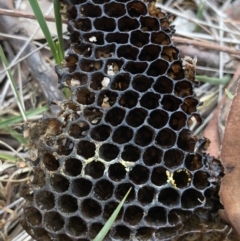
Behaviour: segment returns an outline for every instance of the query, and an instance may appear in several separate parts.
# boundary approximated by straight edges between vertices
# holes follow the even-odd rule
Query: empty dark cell
[[[98,18],[94,20],[94,27],[98,30],[100,30],[108,32],[112,32],[114,31],[116,27],[116,23],[114,18],[102,17],[100,18]]]
[[[137,225],[141,220],[143,216],[144,212],[141,207],[135,206],[129,206],[131,207],[127,207],[127,209],[125,211],[124,217],[124,221],[130,224],[131,225]]]
[[[69,37],[72,44],[78,44],[79,45],[80,44],[82,40],[81,39],[80,34],[78,30],[75,30],[74,32],[73,28],[70,34],[70,37]]]
[[[125,116],[125,110],[121,108],[117,107],[110,109],[107,113],[105,117],[105,121],[113,126],[117,126],[117,125],[121,124]]]
[[[151,35],[151,42],[155,44],[164,45],[169,45],[171,42],[170,38],[167,34],[162,31],[158,32],[153,32]]]
[[[122,59],[111,59],[109,58],[106,63],[105,65],[104,72],[107,74],[111,76],[114,75],[118,74],[121,70],[122,66],[124,62]]]
[[[73,240],[66,235],[64,234],[58,234],[60,235],[56,235],[56,241],[71,241]]]
[[[85,17],[97,17],[101,16],[102,12],[100,7],[93,4],[85,4],[81,6],[80,9],[81,15]]]
[[[186,98],[185,98],[184,102],[181,107],[184,112],[188,114],[192,114],[192,113],[197,111],[197,107],[199,103],[199,101],[197,99],[190,97]]]
[[[83,37],[86,42],[93,43],[97,45],[103,45],[105,41],[104,40],[104,36],[102,32],[90,32],[92,33],[87,33],[83,35]]]
[[[124,107],[131,108],[136,106],[138,101],[139,96],[138,93],[137,93],[133,91],[128,91],[124,92],[121,96],[120,101],[119,99],[119,104]]]
[[[141,30],[144,31],[155,31],[159,30],[159,22],[157,18],[147,17],[142,17],[140,18],[141,26]]]
[[[142,2],[137,1],[133,1],[127,4],[127,8],[128,14],[132,17],[138,17],[144,15],[148,14],[147,13],[147,9],[146,5]]]
[[[96,149],[95,144],[88,141],[83,141],[79,142],[79,143],[77,147],[77,153],[83,157],[87,159],[93,157],[95,155],[95,151]]]
[[[180,196],[177,190],[172,188],[166,188],[162,190],[161,189],[160,195],[159,193],[158,200],[159,202],[164,204],[165,205],[169,206],[178,205],[178,204],[180,200]]]
[[[156,141],[157,144],[164,148],[168,148],[174,145],[176,141],[176,134],[172,130],[168,128],[165,128],[163,129],[157,134]]]
[[[132,181],[136,184],[143,184],[147,182],[149,177],[149,173],[148,168],[141,165],[137,165],[132,168],[132,169],[129,173],[129,177],[131,181]]]
[[[71,47],[74,52],[75,53],[87,58],[91,56],[92,52],[92,48],[91,45],[87,44],[74,44],[76,45],[72,45],[72,47]]]
[[[173,168],[181,165],[183,161],[184,156],[183,152],[178,149],[170,149],[165,152],[164,159],[164,163],[166,167]]]
[[[131,78],[129,74],[127,73],[122,73],[124,74],[120,74],[116,76],[111,84],[111,89],[115,90],[122,91],[126,90],[129,86]]]
[[[95,99],[95,97],[94,93],[90,91],[87,89],[83,88],[79,88],[77,92],[77,96],[76,94],[77,100],[78,102],[83,105],[89,105],[93,103]]]
[[[93,239],[97,236],[101,229],[102,229],[103,225],[102,223],[95,223],[91,224],[91,225],[89,229],[89,236],[92,240]]]
[[[111,201],[107,203],[104,208],[103,215],[104,220],[108,220],[115,210],[119,204],[119,203],[112,201]],[[119,214],[117,216],[116,220],[119,220],[122,216],[123,212],[123,208],[121,208]]]
[[[167,176],[166,172],[167,170],[163,167],[155,167],[152,172],[151,179],[152,183],[158,186],[161,186],[166,184],[168,179]]]
[[[183,169],[181,168],[174,172],[173,177],[173,178],[175,181],[176,187],[179,188],[183,188],[189,185],[190,185],[192,179],[192,175],[191,174],[187,169]]]
[[[104,91],[101,91],[98,97],[97,104],[103,108],[108,108],[114,105],[117,99],[118,95],[116,92],[111,91],[107,90],[102,90]]]
[[[96,4],[102,4],[107,3],[111,0],[94,0],[92,1]]]
[[[39,210],[33,207],[29,207],[24,210],[24,214],[27,221],[30,225],[35,226],[40,225],[42,221],[42,216]]]
[[[95,196],[95,197],[102,201],[102,200],[106,200],[110,198],[113,194],[114,187],[112,183],[110,181],[106,180],[101,180],[99,181],[95,184],[95,186],[93,191]]]
[[[58,231],[63,228],[64,224],[64,221],[62,217],[59,213],[53,211],[51,212],[46,212],[44,216],[44,222],[45,226],[49,231],[54,232]]]
[[[184,70],[182,67],[182,66],[181,62],[177,62],[179,61],[175,62],[172,64],[171,65],[169,69],[168,68],[167,76],[172,79],[175,80],[180,80],[184,78],[185,77]]]
[[[125,178],[126,174],[126,170],[124,166],[123,165],[119,163],[116,163],[109,166],[109,176],[112,180],[117,181],[119,181]]]
[[[67,222],[66,229],[68,233],[72,236],[86,235],[87,230],[87,226],[84,220],[79,217],[75,216],[72,217],[71,216]]]
[[[155,230],[155,229],[148,227],[142,227],[138,229],[136,235],[137,239],[143,241],[152,240],[152,236]]]
[[[181,199],[181,203],[183,208],[190,208],[188,209],[194,208],[201,205],[205,198],[204,197],[201,193],[196,190],[191,188],[192,189],[187,189],[182,195]]]
[[[69,187],[69,181],[63,176],[59,174],[53,174],[52,176],[51,174],[50,180],[50,184],[54,190],[55,191],[61,193],[67,191]]]
[[[164,76],[162,76],[158,78],[156,82],[153,86],[153,87],[155,91],[161,93],[159,94],[164,94],[171,93],[173,89],[173,84],[172,80]]]
[[[123,57],[123,58],[131,60],[136,60],[138,55],[139,51],[137,48],[133,47],[130,45],[122,45],[124,46],[120,46],[117,51],[117,54],[119,58]]]
[[[153,79],[151,78],[149,78],[143,75],[139,75],[135,76],[132,82],[132,85],[134,89],[140,92],[144,92],[151,88],[152,82],[153,84]]]
[[[68,155],[72,152],[74,145],[74,144],[70,139],[66,138],[61,138],[57,140],[58,147],[57,149],[57,153],[61,155]]]
[[[139,28],[140,25],[137,19],[135,19],[125,16],[118,20],[118,27],[120,31],[124,32],[128,32]]]
[[[141,204],[146,205],[152,202],[154,198],[155,194],[155,192],[156,192],[154,188],[149,186],[145,186],[141,188],[140,188],[138,192],[138,200]]]
[[[91,30],[92,28],[91,20],[87,18],[80,18],[76,20],[75,21],[75,27],[80,30],[83,31],[87,32]]]
[[[192,83],[191,83],[188,81],[180,81],[175,84],[174,93],[179,97],[186,97],[192,95],[193,95],[193,88]]]
[[[195,146],[196,146],[197,138],[192,135],[191,134],[189,130],[187,129],[183,129],[179,134],[177,143],[178,147],[184,151],[190,152],[194,152]]]
[[[45,229],[41,228],[34,227],[34,237],[36,237],[40,240],[47,241],[51,241],[52,239],[50,235]]]
[[[127,34],[123,33],[110,33],[106,35],[106,40],[108,43],[112,43],[113,41],[113,43],[124,44],[128,42],[129,35],[126,33]]]
[[[135,138],[135,140],[134,140],[136,144],[142,146],[146,146],[152,142],[154,135],[154,131],[148,126],[144,126],[140,128],[137,132]]]
[[[198,189],[204,189],[209,186],[209,180],[208,182],[209,175],[208,173],[200,171],[196,172],[194,175],[193,182],[194,186]]]
[[[182,101],[176,97],[175,97],[171,95],[165,95],[162,100],[161,103],[164,109],[168,111],[172,111],[172,112],[177,110],[182,103]]]
[[[100,204],[95,200],[89,198],[82,201],[81,208],[82,213],[85,217],[89,218],[93,218],[99,216],[101,213],[102,212]]]
[[[93,61],[95,60],[82,59],[80,62],[80,67],[82,71],[89,72],[93,72],[97,71],[101,69],[103,65],[103,62],[100,60]]]
[[[179,50],[177,48],[170,46],[164,46],[161,53],[161,57],[167,61],[169,62],[173,62],[173,61],[178,59]]]
[[[113,236],[115,239],[122,240],[129,240],[131,232],[131,231],[128,227],[121,225],[119,225],[115,227],[114,230]]]
[[[93,90],[101,90],[104,86],[104,82],[107,81],[105,82],[110,82],[110,81],[109,77],[106,77],[103,73],[99,72],[94,73],[91,77],[91,81],[90,86]]]
[[[129,183],[121,183],[123,184],[119,184],[116,189],[115,193],[115,197],[120,201],[121,201],[129,190],[131,187],[131,190],[125,202],[127,203],[133,201],[135,198],[135,190],[133,184]]]
[[[169,118],[167,113],[165,111],[159,110],[155,110],[151,112],[149,117],[148,119],[148,123],[155,128],[161,128],[167,124],[168,122],[168,118]]]
[[[82,138],[86,136],[88,132],[89,128],[89,125],[85,122],[81,122],[81,121],[75,124],[72,124],[69,129],[69,135],[77,139],[80,138]]]
[[[147,111],[141,108],[136,108],[132,110],[128,113],[126,120],[128,124],[134,127],[137,127],[143,124],[145,120],[145,119],[147,116]]]
[[[43,157],[43,162],[46,168],[50,171],[54,171],[58,169],[59,165],[60,165],[58,160],[56,160],[56,159],[52,154],[46,153],[48,154],[44,154]]]
[[[90,163],[86,165],[85,170],[85,174],[90,176],[95,179],[102,177],[104,172],[105,168],[103,163],[99,161],[94,161],[90,162]]]
[[[139,30],[135,30],[137,31],[131,32],[131,35],[130,40],[131,44],[132,44],[140,48],[149,43],[149,34],[147,33],[145,33]]]
[[[55,205],[55,198],[53,194],[49,191],[41,191],[36,194],[35,195],[35,201],[38,207],[43,210],[48,210],[52,209]]]
[[[158,107],[159,105],[159,103],[160,95],[152,93],[153,92],[149,92],[149,93],[144,94],[141,99],[140,102],[141,106],[145,107],[147,109],[154,109]]]
[[[67,62],[68,71],[71,73],[75,71],[77,67],[77,63],[79,62],[78,57],[76,54],[70,54],[70,55],[66,57],[65,61]]]
[[[97,141],[104,141],[108,139],[111,133],[111,128],[109,126],[105,125],[100,125],[95,127],[94,127],[91,132],[90,134],[92,139],[93,139]]]
[[[122,126],[118,128],[114,131],[114,133],[112,137],[113,142],[120,144],[127,143],[132,139],[133,135],[133,130],[131,128],[124,126]]]
[[[109,45],[105,45],[104,47],[100,47],[96,48],[95,52],[95,56],[97,59],[106,58],[114,56],[115,52],[115,45],[113,44]]]
[[[168,67],[168,63],[166,61],[159,59],[157,60],[150,64],[150,65],[147,71],[147,74],[151,76],[156,76],[154,77],[165,74],[166,70],[167,72]]]
[[[116,159],[119,153],[119,149],[116,145],[105,143],[102,145],[101,146],[99,150],[99,156],[106,161],[112,161],[112,160]]]
[[[73,17],[71,18],[74,19],[77,17],[77,10],[76,6],[72,5],[71,8],[69,5],[68,12],[69,16]],[[86,2],[86,0],[79,0],[81,1],[75,0],[73,2],[74,5],[74,2],[78,1],[79,2],[80,5],[80,1],[82,3]],[[64,10],[64,7],[66,6],[60,6],[60,11]]]
[[[186,114],[183,113],[183,112],[177,111],[179,112],[175,112],[171,115],[169,123],[170,127],[175,130],[179,130],[183,128],[186,124],[186,120],[187,120]]]
[[[87,196],[90,192],[92,188],[92,184],[91,181],[84,178],[78,178],[80,179],[76,179],[72,181],[71,189],[73,194],[78,197],[82,197]]]
[[[152,146],[150,147],[148,147],[145,151],[143,155],[143,161],[147,166],[151,166],[156,164],[160,164],[162,160],[162,150],[156,147]]]
[[[179,228],[180,227],[168,227],[164,228],[163,227],[159,228],[159,229],[155,231],[155,236],[157,240],[161,240],[164,236],[165,240],[171,240],[171,238],[175,236]],[[173,216],[177,218],[179,217],[175,214],[172,214],[176,216]],[[168,216],[168,221],[169,219],[169,214]],[[182,236],[181,237],[181,238],[183,241],[184,239],[182,239]]]
[[[159,52],[160,54],[161,48],[159,46],[153,45],[146,45],[148,46],[144,46],[139,56],[139,60],[142,61],[152,61],[158,58],[159,56]]]
[[[124,149],[122,153],[122,156],[121,156],[123,160],[131,162],[135,162],[139,160],[140,156],[140,150],[136,147],[132,145],[126,145],[125,144]]]
[[[87,75],[78,73],[75,73],[67,77],[66,81],[65,79],[66,83],[67,84],[73,86],[83,85],[87,83],[88,79]]]
[[[72,213],[76,211],[77,211],[78,208],[77,199],[69,195],[63,195],[59,197],[58,202],[58,207],[61,212],[65,213],[69,214],[67,213]]]
[[[166,211],[163,207],[159,207],[158,206],[150,208],[147,215],[145,219],[147,223],[149,223],[151,225],[158,225],[156,226],[162,225],[166,223]]]
[[[105,14],[109,16],[109,17],[113,17],[115,18],[120,17],[124,15],[125,15],[126,12],[124,4],[114,2],[110,2],[112,3],[106,4],[104,6],[104,10]]]
[[[88,121],[93,125],[95,125],[99,123],[100,122],[103,115],[102,111],[100,109],[96,108],[85,108],[83,112],[84,116],[84,118]]]
[[[148,65],[146,62],[137,62],[129,61],[124,67],[124,71],[131,72],[129,73],[136,74],[143,73],[146,69]]]

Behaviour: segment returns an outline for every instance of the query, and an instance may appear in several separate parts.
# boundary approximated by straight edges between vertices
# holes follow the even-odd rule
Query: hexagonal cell
[[[141,188],[140,188],[138,192],[138,200],[142,205],[146,205],[151,203],[154,199],[154,198],[156,191],[153,187],[149,186],[145,186]]]
[[[124,44],[128,42],[129,35],[126,33],[127,34],[123,33],[110,33],[106,35],[106,41],[109,43],[111,43]]]
[[[190,188],[183,192],[181,199],[181,203],[183,208],[190,208],[188,209],[194,208],[201,205],[204,201],[205,197],[198,191],[192,188]]]
[[[57,153],[61,155],[69,155],[72,151],[74,147],[74,144],[70,139],[66,138],[61,138],[57,140],[58,147],[57,149]]]
[[[99,123],[100,122],[103,115],[102,111],[100,109],[96,108],[86,108],[86,110],[85,108],[83,112],[84,114],[84,118],[88,121],[93,125],[95,125]]]
[[[119,149],[116,145],[105,143],[100,146],[99,153],[100,158],[104,159],[106,161],[111,161],[117,158],[118,155],[120,150]]]
[[[171,42],[169,35],[162,31],[158,32],[153,32],[151,35],[151,42],[158,45],[169,45]]]
[[[34,236],[40,240],[47,241],[51,241],[52,239],[50,235],[45,229],[41,228],[39,228],[35,227],[34,230]]]
[[[78,208],[77,199],[73,197],[70,195],[65,194],[65,195],[60,196],[58,199],[58,210],[64,213],[68,213],[66,214],[72,213],[76,211],[77,211]]]
[[[86,165],[85,170],[85,174],[90,176],[95,179],[102,177],[105,169],[105,167],[103,163],[99,161],[94,161],[90,162],[90,163]]]
[[[168,170],[161,166],[158,167],[155,167],[152,172],[151,178],[151,182],[156,185],[159,186],[165,185],[167,182],[168,178],[166,172]]]
[[[164,46],[161,53],[161,57],[167,61],[170,62],[172,62],[178,59],[179,50],[176,48],[172,46]]]
[[[97,236],[101,229],[102,229],[103,225],[102,223],[93,223],[90,225],[89,232],[89,236],[92,240],[93,239]]]
[[[131,232],[131,230],[127,227],[123,225],[119,225],[114,228],[114,232],[113,236],[115,239],[124,240],[129,240]]]
[[[91,45],[87,44],[83,44],[79,45],[80,44],[74,44],[76,45],[72,45],[71,49],[73,52],[73,53],[77,54],[82,55],[82,56],[87,58],[91,56],[92,52],[92,48]],[[73,82],[73,85],[76,85],[76,82]]]
[[[141,106],[147,109],[154,109],[158,107],[159,105],[159,103],[160,95],[152,93],[153,92],[149,92],[149,93],[144,94],[141,99],[140,102]]]
[[[152,78],[149,78],[143,75],[138,75],[134,77],[132,83],[132,87],[136,90],[140,92],[145,92],[149,89],[150,89],[153,82],[154,82]]]
[[[197,138],[195,136],[191,135],[190,131],[187,129],[183,129],[179,134],[177,143],[178,147],[184,151],[189,152],[194,152],[195,146],[196,146]]]
[[[130,224],[131,225],[135,225],[139,224],[140,220],[141,221],[144,214],[144,213],[143,209],[138,206],[134,205],[130,205],[132,206],[127,207],[124,214],[124,220],[125,222]]]
[[[117,99],[118,95],[116,92],[107,90],[102,90],[99,95],[98,97],[97,104],[103,108],[106,108],[107,109],[114,105]]]
[[[166,61],[159,59],[151,63],[147,71],[147,75],[156,77],[161,75],[165,74],[168,68],[168,64],[169,65]]]
[[[145,72],[145,69],[146,71],[148,65],[147,62],[140,62],[132,61],[128,61],[124,67],[124,71],[129,72],[132,74],[139,74]]]
[[[152,236],[155,230],[155,229],[148,227],[142,227],[138,229],[136,235],[137,239],[143,241],[152,240]]]
[[[78,18],[77,21],[76,19],[74,24],[76,29],[78,29],[82,31],[89,32],[92,28],[91,20],[88,18]]]
[[[45,226],[49,231],[54,232],[58,231],[64,227],[64,221],[62,217],[59,213],[52,211],[50,212],[46,212],[44,216],[44,222]]]
[[[146,217],[145,218],[146,222],[151,225],[158,225],[156,226],[162,225],[166,223],[166,212],[165,208],[158,206],[150,208]]]
[[[90,142],[91,141],[80,141],[78,144],[77,149],[77,153],[86,159],[93,157],[95,155],[95,151],[96,149],[95,144]]]
[[[154,45],[150,45],[150,44],[148,45],[143,47],[139,56],[139,60],[142,61],[152,61],[158,58],[161,50],[160,46]]]
[[[148,119],[148,123],[155,128],[159,129],[160,128],[161,128],[167,124],[168,122],[169,114],[162,110],[155,110],[151,112]]]
[[[199,169],[203,166],[202,161],[202,156],[198,154],[188,154],[185,160],[185,164],[186,168],[187,168],[191,171],[193,171]]]
[[[142,31],[138,30],[131,32],[131,35],[130,40],[131,44],[132,44],[140,48],[145,45],[149,43],[149,34],[147,33],[143,33]]]
[[[155,91],[161,93],[159,94],[164,94],[171,93],[173,89],[173,81],[165,76],[160,76],[162,77],[159,77],[153,86],[153,87]]]
[[[81,173],[82,167],[82,162],[79,160],[75,158],[69,158],[71,159],[67,159],[64,164],[64,173],[70,176],[77,176]]]
[[[49,191],[47,191],[43,190],[45,191],[40,191],[36,194],[35,195],[35,201],[38,207],[43,210],[48,210],[52,209],[55,205],[55,199],[54,194]]]
[[[125,116],[125,110],[123,108],[115,107],[111,109],[107,112],[107,113],[105,117],[105,121],[113,126],[117,126],[117,125],[121,124]]]
[[[164,238],[165,240],[170,239],[170,240],[174,237],[176,237],[176,233],[178,232],[179,227],[168,227],[164,228],[163,227],[159,228],[159,229],[155,231],[155,236],[157,240],[160,239]],[[178,218],[178,217],[176,214],[175,216]],[[194,238],[196,237],[194,233]]]
[[[85,88],[79,88],[76,95],[77,101],[79,103],[83,105],[89,105],[93,103],[94,103],[95,98],[95,94],[87,89]]]
[[[70,75],[66,77],[67,78],[63,81],[65,81],[67,85],[74,86],[82,85],[86,84],[88,79],[87,75],[80,73],[74,73]]]
[[[86,235],[87,231],[87,226],[84,220],[77,216],[72,216],[74,217],[70,217],[66,223],[67,223],[66,228],[68,233],[72,236]]]
[[[210,185],[209,180],[208,182],[209,175],[208,173],[201,171],[199,171],[195,173],[193,178],[193,182],[194,186],[198,189],[204,189]]]
[[[127,143],[132,139],[133,135],[133,130],[130,128],[126,126],[122,126],[118,128],[114,131],[112,138],[113,142],[120,144]]]
[[[149,177],[149,171],[147,167],[140,165],[135,165],[129,173],[129,179],[136,184],[143,184],[147,182]]]
[[[104,34],[101,32],[90,32],[92,33],[87,33],[83,35],[83,39],[87,42],[92,44],[93,43],[97,45],[103,45],[105,41],[104,40]]]
[[[54,190],[55,191],[61,193],[67,191],[69,187],[69,181],[63,176],[59,174],[54,174],[50,176],[50,184]]]
[[[121,201],[129,190],[131,188],[132,188],[125,202],[127,203],[133,201],[135,198],[135,191],[134,187],[132,183],[123,183],[118,185],[115,191],[115,197],[120,201]]]
[[[112,131],[110,126],[106,125],[99,125],[95,127],[94,127],[91,132],[90,134],[92,139],[96,140],[94,141],[100,141],[98,142],[104,141],[108,139],[111,133],[111,131]]]
[[[87,72],[93,72],[97,71],[101,69],[103,65],[103,61],[99,60],[93,60],[85,59],[81,59],[80,63],[80,67],[82,71]]]
[[[147,17],[140,17],[141,26],[141,30],[144,31],[158,31],[159,29],[159,22],[157,18]]]
[[[124,149],[121,156],[124,161],[133,162],[135,162],[139,160],[141,152],[140,152],[139,148],[135,147],[137,146],[130,145],[126,145],[125,144]]]
[[[183,152],[178,149],[170,149],[166,151],[164,157],[164,162],[165,166],[169,168],[173,168],[181,165],[183,161],[184,156]]]
[[[77,63],[79,62],[78,56],[75,54],[70,54],[66,57],[65,61],[67,62],[67,65],[69,73],[71,73],[75,71],[77,67]]]
[[[184,126],[185,128],[187,118],[186,114],[182,112],[178,111],[172,114],[170,118],[169,125],[173,130],[179,130],[183,128]]]
[[[114,18],[102,17],[100,18],[96,18],[94,21],[94,27],[98,30],[104,31],[107,32],[112,32],[114,31],[116,27],[116,23]]]
[[[131,78],[129,74],[127,73],[122,73],[124,74],[120,74],[116,76],[111,84],[111,89],[119,91],[123,91],[127,89],[129,86],[129,85]]]
[[[180,80],[184,78],[185,76],[184,70],[183,70],[181,62],[179,62],[177,61],[170,65],[170,67],[167,73],[167,76],[172,79],[175,80]]]
[[[69,129],[69,135],[77,139],[80,138],[82,138],[86,136],[88,132],[89,128],[89,125],[87,123],[83,121],[78,121],[80,122],[71,125]]]
[[[102,47],[100,47],[96,48],[95,53],[95,57],[98,59],[104,58],[108,58],[114,56],[115,52],[115,45],[113,44],[109,45],[105,45]]]
[[[134,47],[131,45],[123,45],[119,47],[118,46],[117,54],[120,59],[122,57],[129,60],[136,60],[139,52],[138,48]]]
[[[162,160],[162,152],[163,154],[162,150],[154,146],[150,146],[152,147],[148,147],[145,151],[143,155],[143,162],[148,166],[152,166],[158,164],[160,164]]]
[[[107,203],[104,208],[103,214],[103,218],[104,220],[108,220],[111,216],[119,204],[118,202],[111,201]],[[120,219],[121,219],[123,212],[123,208],[121,208],[119,214],[117,216],[116,221]]]
[[[93,199],[88,198],[83,201],[82,200],[81,206],[81,210],[83,215],[88,218],[92,218],[96,217],[100,215],[102,211],[101,206],[97,201]]]
[[[158,197],[158,201],[163,204],[169,206],[171,206],[178,205],[180,201],[180,196],[179,192],[175,189],[171,188],[166,188],[162,190],[161,191]]]
[[[55,156],[49,153],[45,154],[43,156],[43,162],[45,166],[48,169],[46,170],[52,171],[56,171],[59,167],[60,165],[58,160],[55,159],[57,158],[53,157]]]
[[[168,128],[163,128],[165,129],[161,129],[157,135],[155,141],[156,139],[156,144],[162,147],[163,148],[168,148],[174,145],[176,141],[176,136],[175,132]]]
[[[40,225],[42,221],[42,216],[39,210],[33,207],[29,207],[24,210],[24,214],[27,221],[30,225],[35,226]]]
[[[178,110],[176,109],[180,109],[179,108],[182,103],[182,101],[178,98],[171,95],[165,95],[162,100],[161,102],[162,106],[165,110],[170,111],[172,112]]]
[[[127,4],[127,8],[128,14],[132,17],[139,17],[143,15],[146,15],[147,13],[147,9],[146,5],[142,2],[137,1],[133,1]]]
[[[179,81],[175,84],[174,93],[174,94],[178,96],[179,97],[183,97],[181,98],[186,97],[192,95],[193,95],[193,88],[192,83],[191,83],[188,81]]]
[[[92,188],[92,184],[91,181],[84,178],[78,178],[80,179],[76,179],[72,181],[71,189],[73,194],[78,197],[82,197],[87,196],[90,192]]]
[[[96,196],[99,200],[103,201],[101,200],[106,200],[112,197],[114,188],[113,184],[110,181],[106,180],[101,180],[97,182],[94,187],[94,192],[95,198]]]
[[[197,111],[197,107],[199,103],[200,102],[196,99],[191,97],[188,97],[184,99],[184,102],[181,107],[184,112],[188,114],[192,114],[192,113]]]
[[[138,97],[139,97],[138,93],[137,93],[133,91],[127,91],[123,93],[119,101],[119,104],[124,107],[131,108],[136,106],[138,101]]]
[[[125,16],[123,17],[118,20],[118,27],[121,32],[128,32],[139,28],[140,25],[138,20],[136,19],[131,18],[127,16]]]
[[[34,170],[35,172],[32,182],[32,183],[35,187],[39,187],[40,188],[44,187],[46,183],[45,174],[43,170],[39,168],[35,168]]]
[[[97,17],[101,16],[102,12],[100,7],[93,4],[88,4],[90,3],[82,5],[81,4],[80,11],[82,16],[87,17]]]
[[[148,113],[147,112],[147,111],[142,108],[135,108],[129,112],[126,119],[127,124],[131,125],[129,126],[137,127],[143,124]]]
[[[109,16],[110,17],[112,17],[117,18],[122,16],[125,15],[126,12],[125,7],[123,4],[114,2],[110,2],[112,3],[106,4],[104,6],[104,10],[105,14]]]
[[[110,79],[102,73],[100,72],[95,72],[91,77],[90,89],[91,87],[94,90],[100,90],[107,87],[108,86],[104,86],[105,79],[107,83],[109,80],[110,82]]]
[[[146,146],[150,144],[152,142],[154,135],[154,131],[148,126],[142,126],[141,128],[137,130],[137,132],[135,136],[134,142],[138,145],[142,146]]]
[[[108,173],[109,171],[109,177],[113,180],[118,182],[119,181],[125,178],[126,174],[126,170],[124,166],[122,164],[118,163],[115,163],[109,166],[109,168]]]

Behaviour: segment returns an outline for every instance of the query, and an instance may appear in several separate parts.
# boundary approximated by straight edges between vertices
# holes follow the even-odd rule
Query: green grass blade
[[[226,85],[231,79],[230,75],[229,77],[228,75],[223,77],[224,78],[219,78],[204,76],[196,75],[196,77],[199,81],[207,83],[214,85]]]
[[[2,153],[0,151],[0,159],[8,160],[10,162],[14,162],[15,163],[16,162],[18,158],[14,156],[8,154]]]
[[[10,127],[5,127],[5,129],[4,127],[5,131],[18,141],[20,143],[23,145],[25,145],[27,142],[25,138],[24,138],[22,134],[20,134],[14,130]]]
[[[93,241],[102,241],[105,237],[108,232],[113,224],[117,216],[120,211],[121,208],[129,194],[131,190],[131,188],[130,188],[124,197],[115,210],[111,216],[105,224],[98,234],[94,239]]]
[[[196,17],[197,19],[202,20],[203,18],[203,13],[205,9],[205,1],[201,0],[198,7]],[[200,26],[198,25],[196,25],[195,30],[195,32],[199,32],[200,30]]]
[[[48,43],[55,60],[57,64],[61,64],[58,53],[56,49],[55,44],[53,40],[46,22],[44,17],[37,0],[29,0],[29,2],[32,8],[38,22],[43,32]]]
[[[234,95],[227,89],[225,89],[225,92],[228,97],[228,98],[232,100],[234,97]]]
[[[64,57],[63,58],[63,53],[61,49],[61,47],[59,42],[58,40],[55,44],[57,50],[59,54],[60,61],[62,62]]]

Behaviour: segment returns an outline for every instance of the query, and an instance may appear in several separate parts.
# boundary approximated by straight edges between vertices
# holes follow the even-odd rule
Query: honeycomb
[[[223,168],[220,162],[205,153],[210,140],[194,136],[188,128],[195,122],[201,124],[201,118],[197,111],[199,103],[194,94],[194,76],[187,75],[179,55],[179,50],[173,45],[171,37],[175,29],[170,25],[172,17],[154,6],[154,2],[145,2],[138,0],[65,0],[68,11],[68,29],[70,33],[71,47],[64,63],[57,70],[61,87],[67,87],[71,92],[71,99],[57,103],[63,109],[56,118],[46,118],[37,123],[29,123],[25,133],[30,141],[33,176],[32,180],[22,188],[21,194],[27,200],[23,212],[22,225],[35,240],[46,241],[52,240],[59,241],[88,241],[93,239],[101,229],[130,188],[132,189],[115,222],[105,240],[125,240],[208,241],[237,240],[230,227],[220,220],[216,211],[221,207],[218,196],[219,181],[223,175]]]

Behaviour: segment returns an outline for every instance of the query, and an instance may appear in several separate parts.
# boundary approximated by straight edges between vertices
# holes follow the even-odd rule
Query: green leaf
[[[225,88],[225,92],[228,97],[228,98],[232,100],[234,97],[234,96],[229,90]]]
[[[224,78],[219,78],[204,76],[196,75],[196,77],[199,81],[207,83],[214,85],[226,85],[231,79],[230,75],[229,77],[228,75],[223,77]]]
[[[0,151],[0,159],[8,160],[8,161],[16,163],[15,162],[19,159],[16,157],[5,153],[1,153]]]
[[[100,231],[96,237],[95,237],[93,241],[102,241],[105,237],[108,232],[113,224],[116,218],[120,211],[120,210],[129,194],[131,190],[131,188],[130,188],[124,197],[115,210],[111,216]]]

